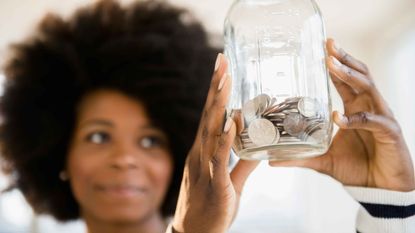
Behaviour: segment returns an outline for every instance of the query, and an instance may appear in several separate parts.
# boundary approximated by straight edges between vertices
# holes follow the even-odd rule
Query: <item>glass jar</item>
[[[237,0],[229,10],[225,23],[224,37],[225,41],[225,54],[230,62],[229,71],[233,78],[231,97],[227,109],[228,115],[238,114],[243,116],[243,132],[238,134],[233,147],[234,152],[243,159],[283,160],[317,156],[325,153],[329,147],[332,135],[331,102],[329,90],[329,76],[325,61],[326,54],[325,43],[325,31],[322,17],[316,3],[312,0]]]

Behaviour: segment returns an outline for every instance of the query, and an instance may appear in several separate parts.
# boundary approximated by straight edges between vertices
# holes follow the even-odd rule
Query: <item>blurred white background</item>
[[[400,123],[413,155],[415,154],[415,106],[412,94],[415,87],[415,28],[415,1],[411,0],[350,0],[346,1],[336,0],[317,0],[326,22],[327,34],[335,39],[345,50],[366,63],[370,67],[378,87],[390,105]],[[232,228],[231,232],[292,233],[354,233],[355,217],[358,206],[344,191],[341,185],[330,178],[309,170],[292,168],[271,169],[264,163],[251,177],[247,184],[241,205],[240,214]],[[4,59],[7,45],[11,42],[20,40],[29,34],[40,17],[50,10],[68,16],[76,7],[93,2],[82,0],[0,0],[0,60]],[[85,231],[81,222],[60,224],[47,217],[34,216],[20,194],[16,191],[0,196],[0,233],[28,232],[45,233],[67,232],[76,233]],[[170,0],[175,4],[189,8],[206,26],[219,43],[221,43],[223,19],[233,0]],[[332,88],[335,109],[343,109],[339,97]],[[0,175],[0,189],[6,185],[6,179]]]

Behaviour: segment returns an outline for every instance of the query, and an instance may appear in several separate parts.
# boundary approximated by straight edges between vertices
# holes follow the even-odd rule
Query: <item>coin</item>
[[[278,100],[274,97],[272,97],[269,104],[269,107],[273,106],[277,101]]]
[[[296,103],[302,98],[300,97],[291,97],[289,98],[288,98],[283,102],[288,103]]]
[[[300,99],[298,103],[298,110],[303,116],[308,117],[312,117],[317,115],[318,107],[318,102],[314,99],[308,97],[304,97]]]
[[[271,99],[268,95],[264,94],[260,94],[262,95],[259,95],[255,98],[253,100],[256,105],[257,109],[256,113],[257,115],[261,115],[267,108],[268,107],[271,100]]]
[[[255,105],[254,101],[250,100],[244,104],[242,108],[242,112],[244,117],[247,122],[250,122],[256,118],[256,114],[257,108],[256,103]]]
[[[271,144],[275,141],[277,136],[277,132],[274,126],[269,120],[261,118],[262,119],[257,119],[251,122],[248,129],[248,135],[252,142],[258,146],[262,146]]]
[[[325,139],[327,136],[327,131],[323,129],[319,128],[320,129],[315,130],[312,134],[305,138],[305,141],[311,143],[320,143],[325,140]]]
[[[303,116],[301,114],[297,113],[290,113],[285,119],[283,123],[284,129],[286,132],[292,136],[299,136],[304,130],[307,125],[305,120]]]
[[[255,119],[264,112],[268,105],[270,100],[269,96],[265,94],[261,94],[252,99],[248,101],[243,105],[242,110],[243,115],[248,123],[254,120]]]
[[[276,136],[274,143],[278,143],[280,139],[281,135],[280,134],[280,130],[276,127],[275,126]]]

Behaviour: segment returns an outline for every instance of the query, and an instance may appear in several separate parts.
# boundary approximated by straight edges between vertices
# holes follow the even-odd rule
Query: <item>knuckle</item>
[[[209,114],[210,113],[206,110],[208,109],[204,109],[202,117],[204,118],[202,119],[204,119],[208,118]]]
[[[360,112],[348,117],[347,126],[350,127],[357,125],[366,124],[369,122],[369,116],[367,112]]]
[[[375,82],[369,78],[365,79],[367,80],[367,88],[371,90],[372,90],[376,89]]]
[[[218,105],[218,107],[219,109],[225,111],[226,109],[226,103],[222,102]]]
[[[347,79],[351,80],[353,76],[354,78],[355,74],[354,70],[352,70],[352,69],[347,67],[345,71],[346,75],[347,74],[346,78],[347,76]]]
[[[215,73],[212,77],[210,84],[210,88],[212,89],[216,88],[218,80],[217,76]]]
[[[215,95],[212,101],[212,105],[210,106],[216,106],[219,100],[219,96],[217,95]]]
[[[368,65],[364,63],[361,63],[362,69],[367,73],[371,72],[369,70],[369,69]]]
[[[223,148],[226,144],[226,140],[222,137],[220,137],[218,141],[218,146],[219,148]]]
[[[402,130],[398,122],[394,119],[393,119],[389,125],[390,125],[390,129],[391,133],[393,136],[397,136],[402,135]]]
[[[221,165],[221,161],[220,156],[216,153],[211,157],[210,161],[212,165],[213,168],[216,169]]]
[[[221,96],[220,95],[216,95],[213,100],[211,106],[215,108],[216,109],[222,110],[226,109],[226,102],[225,104]]]
[[[207,127],[205,125],[202,130],[202,133],[201,138],[203,143],[205,143],[208,139],[209,135],[209,131]]]
[[[345,52],[344,53],[341,57],[340,60],[341,63],[346,64],[348,63],[353,59],[352,56]]]
[[[376,91],[377,91],[375,85],[374,81],[369,79],[366,76],[364,80],[364,82],[362,86],[363,91],[373,96]]]
[[[358,114],[358,122],[361,124],[366,124],[370,121],[369,116],[370,115],[366,112],[361,112],[359,113]]]

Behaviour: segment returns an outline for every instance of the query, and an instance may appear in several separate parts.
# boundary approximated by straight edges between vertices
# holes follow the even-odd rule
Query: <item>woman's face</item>
[[[144,107],[141,103],[124,95],[119,92],[107,90],[100,90],[87,95],[82,101],[78,109],[77,122],[72,141],[69,150],[67,168],[69,179],[73,193],[81,209],[81,214],[85,219],[90,218],[97,220],[121,223],[137,222],[159,211],[171,179],[173,164],[168,148],[167,136],[152,125]]]

